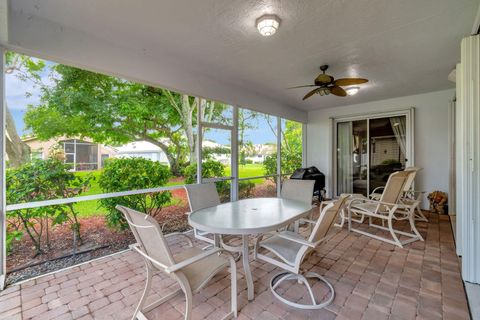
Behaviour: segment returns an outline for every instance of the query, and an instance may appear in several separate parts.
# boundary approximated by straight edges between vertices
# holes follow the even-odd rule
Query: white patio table
[[[313,206],[297,201],[279,198],[251,198],[222,204],[193,212],[188,216],[189,224],[195,228],[218,235],[238,235],[242,237],[242,259],[247,285],[248,300],[253,300],[254,296],[254,290],[252,277],[249,262],[249,235],[254,235],[274,231],[291,223],[308,214]]]

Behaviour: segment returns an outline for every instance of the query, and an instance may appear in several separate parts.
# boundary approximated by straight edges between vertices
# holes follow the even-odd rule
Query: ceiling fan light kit
[[[305,100],[315,94],[319,94],[321,96],[332,94],[337,96],[344,97],[348,95],[355,95],[359,91],[360,87],[354,85],[362,84],[368,82],[368,79],[358,78],[344,78],[335,80],[333,76],[326,74],[326,70],[328,69],[328,65],[323,65],[319,68],[323,73],[316,77],[313,85],[306,85],[293,87],[289,89],[297,88],[312,87],[317,87],[305,95],[302,100]],[[349,87],[347,89],[343,89],[344,85]]]
[[[276,33],[279,27],[280,23],[280,19],[278,16],[274,15],[263,15],[256,20],[256,26],[259,32],[262,36],[271,36]]]
[[[353,87],[349,87],[344,90],[348,93],[346,94],[350,96],[357,94],[360,88],[361,87],[355,86]]]

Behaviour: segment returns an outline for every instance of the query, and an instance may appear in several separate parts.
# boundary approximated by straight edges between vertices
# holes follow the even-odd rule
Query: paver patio
[[[269,289],[270,278],[279,270],[269,265],[255,261],[251,263],[255,284],[255,300],[247,304],[246,287],[239,262],[239,319],[434,319],[469,319],[467,301],[460,274],[459,261],[455,253],[454,241],[448,216],[430,215],[428,223],[417,223],[418,227],[425,241],[409,244],[403,249],[341,229],[324,245],[304,263],[304,268],[323,274],[333,284],[336,294],[333,303],[325,309],[316,311],[306,311],[294,309],[276,301]],[[127,319],[131,317],[144,285],[144,267],[142,257],[131,251],[126,251],[15,285],[0,293],[0,319]],[[213,279],[206,288],[194,296],[193,319],[221,319],[229,309],[229,278],[226,272]],[[147,314],[150,319],[183,319],[184,297],[180,295]],[[153,290],[156,294],[150,299],[156,299],[178,288],[175,282],[162,273],[154,279]],[[281,288],[286,296],[298,301],[304,299],[304,291],[295,285],[290,287]],[[174,252],[180,249],[184,243],[172,243]]]

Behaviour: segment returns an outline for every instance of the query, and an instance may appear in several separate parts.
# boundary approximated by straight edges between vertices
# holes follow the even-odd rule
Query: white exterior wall
[[[414,157],[415,165],[424,168],[418,174],[416,180],[416,189],[429,192],[436,190],[448,192],[449,188],[449,159],[448,138],[449,114],[448,110],[450,102],[454,96],[454,89],[377,101],[341,107],[330,108],[313,111],[308,113],[307,136],[307,166],[314,165],[327,176],[327,192],[330,196],[333,188],[332,159],[332,145],[333,139],[332,135],[331,118],[334,117],[384,112],[415,107],[414,150]]]

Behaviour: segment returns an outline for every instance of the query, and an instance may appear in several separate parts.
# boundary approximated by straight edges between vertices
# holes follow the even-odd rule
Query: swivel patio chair
[[[302,309],[320,309],[329,305],[334,300],[334,288],[325,278],[317,273],[311,272],[304,272],[301,268],[302,262],[320,245],[328,240],[328,234],[338,214],[345,204],[347,197],[341,197],[340,199],[325,206],[319,216],[318,220],[314,222],[314,226],[312,231],[307,239],[298,233],[287,231],[283,231],[273,234],[270,238],[263,240],[263,236],[258,237],[253,257],[286,270],[272,277],[270,284],[270,288],[274,296],[284,303],[290,306]],[[304,304],[291,301],[280,295],[276,290],[281,283],[288,280],[292,280],[305,285],[311,300],[312,304]],[[307,278],[315,278],[324,283],[329,290],[328,297],[318,302],[313,293],[312,288]],[[262,253],[261,250],[266,250],[268,253]]]
[[[159,225],[153,217],[123,206],[116,206],[118,210],[123,213],[134,235],[137,243],[131,247],[144,258],[147,272],[145,288],[132,318],[146,320],[145,313],[174,297],[183,291],[186,299],[186,305],[184,319],[188,320],[192,317],[193,293],[200,291],[215,275],[221,271],[229,268],[231,277],[231,310],[223,319],[227,319],[237,316],[236,264],[231,254],[219,248],[206,251],[193,247],[193,243],[187,235],[180,233],[163,235]],[[153,274],[160,271],[164,272],[179,283],[179,289],[148,305],[144,306],[151,287]],[[191,247],[174,256],[166,240],[173,236],[182,236]]]
[[[312,204],[313,193],[315,181],[313,180],[303,180],[287,179],[283,181],[281,192],[281,198],[286,199],[302,202],[308,205]],[[300,219],[294,223],[293,231],[298,232],[300,222],[309,222],[305,219]],[[310,213],[309,218],[310,222],[313,218],[313,209]]]
[[[391,174],[389,178],[382,194],[379,200],[355,198],[349,202],[348,209],[348,230],[355,232],[401,247],[408,243],[419,240],[423,241],[422,237],[415,226],[415,210],[419,201],[413,200],[409,203],[402,202],[401,198],[403,194],[404,186],[411,172],[407,171],[399,171]],[[392,240],[367,231],[352,227],[352,214],[360,215],[368,218],[368,226],[380,229],[389,232],[392,237]],[[405,215],[410,224],[411,232],[404,232],[393,227],[393,221],[397,220],[395,215],[398,211]],[[410,238],[401,242],[396,234],[408,237]],[[372,222],[374,218],[378,219],[382,222],[382,226]],[[383,226],[386,221],[388,227]]]

